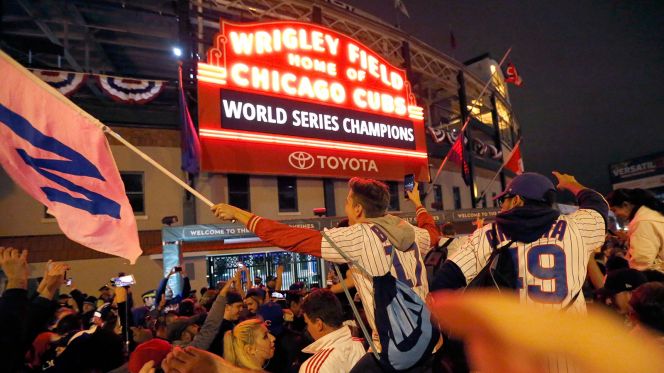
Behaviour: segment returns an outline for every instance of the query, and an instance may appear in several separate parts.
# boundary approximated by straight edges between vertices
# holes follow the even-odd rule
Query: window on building
[[[452,191],[453,191],[454,206],[455,210],[461,209],[462,207],[461,199],[460,188],[455,186]]]
[[[145,202],[144,179],[144,174],[141,172],[121,172],[120,175],[125,187],[125,192],[129,202],[135,215],[145,215]],[[48,219],[55,219],[55,217],[47,212],[47,207],[43,205],[43,218]]]
[[[230,204],[244,210],[250,211],[250,200],[249,179],[249,175],[231,174],[227,174],[228,184],[228,200]]]
[[[278,177],[278,192],[279,212],[298,212],[297,189],[297,179],[294,177]]]
[[[397,182],[388,181],[386,183],[389,189],[390,197],[390,203],[388,209],[388,210],[393,211],[399,211],[400,209],[399,202],[400,196]]]
[[[120,175],[124,185],[126,194],[133,211],[135,215],[145,215],[145,200],[144,177],[143,172],[121,172]]]
[[[443,202],[442,187],[441,185],[434,185],[433,189],[434,205],[436,210],[443,210],[444,208]]]
[[[487,194],[483,195],[481,201],[480,199],[481,205],[482,208],[487,208],[487,200],[486,195]]]

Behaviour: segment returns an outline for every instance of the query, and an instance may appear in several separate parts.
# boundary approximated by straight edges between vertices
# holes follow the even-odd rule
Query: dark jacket
[[[122,338],[114,333],[100,328],[93,333],[89,334],[86,333],[72,340],[65,350],[55,359],[53,366],[45,370],[45,372],[52,373],[79,372],[96,371],[107,372],[121,366],[124,362],[124,355]]]
[[[0,353],[2,357],[2,369],[11,372],[19,371],[23,365],[24,358],[33,341],[40,332],[45,330],[55,311],[56,303],[42,297],[37,297],[31,301],[28,300],[27,289],[7,289],[0,298]]]

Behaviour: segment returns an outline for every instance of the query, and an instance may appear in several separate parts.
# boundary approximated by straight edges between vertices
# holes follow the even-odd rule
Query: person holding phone
[[[162,300],[164,304],[163,307],[174,304],[178,304],[183,299],[190,293],[191,289],[190,281],[186,273],[182,267],[173,267],[167,276],[161,280],[157,289],[157,295],[156,297],[157,303],[161,307]],[[168,281],[174,274],[178,274],[182,277],[183,283],[183,288],[181,294],[175,294],[168,286]]]
[[[429,290],[423,258],[439,239],[439,232],[432,217],[420,203],[416,181],[408,196],[416,205],[417,228],[401,218],[386,213],[390,200],[389,188],[381,181],[356,177],[349,180],[349,191],[345,202],[344,209],[350,226],[330,229],[325,232],[326,238],[317,230],[293,227],[255,215],[231,205],[220,203],[211,208],[217,217],[224,220],[236,220],[244,224],[253,232],[264,241],[288,251],[316,256],[335,263],[345,263],[349,261],[336,250],[339,250],[366,269],[371,269],[371,276],[383,276],[389,271],[403,282],[412,284],[412,290],[424,300]],[[366,313],[368,324],[375,330],[373,279],[354,272],[352,275]],[[373,355],[368,355],[367,361],[373,359]],[[403,269],[397,273],[397,267]],[[328,239],[336,245],[331,245]]]
[[[409,192],[412,193],[415,187],[415,181],[414,174],[406,174],[404,178],[404,197],[405,199],[409,199]]]

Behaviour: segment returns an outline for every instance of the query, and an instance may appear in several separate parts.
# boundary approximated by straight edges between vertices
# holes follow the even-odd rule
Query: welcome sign
[[[221,31],[215,38],[214,45],[208,52],[208,62],[198,64],[199,112],[200,134],[203,152],[202,167],[205,171],[263,174],[345,177],[360,176],[401,181],[405,173],[414,173],[421,182],[429,179],[422,109],[417,104],[404,70],[391,65],[380,56],[352,38],[318,25],[296,22],[280,22],[235,24],[221,21]]]

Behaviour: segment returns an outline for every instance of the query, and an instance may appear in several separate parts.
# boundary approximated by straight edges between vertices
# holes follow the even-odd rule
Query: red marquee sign
[[[404,70],[393,66],[380,56],[357,41],[337,32],[318,25],[296,22],[280,22],[235,24],[221,21],[221,33],[216,35],[213,48],[208,51],[208,62],[198,64],[199,118],[203,170],[216,172],[339,177],[361,176],[392,180],[402,180],[404,174],[414,173],[420,181],[428,181],[429,177],[422,109],[417,104]]]

